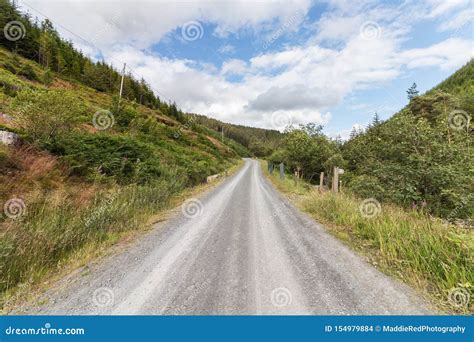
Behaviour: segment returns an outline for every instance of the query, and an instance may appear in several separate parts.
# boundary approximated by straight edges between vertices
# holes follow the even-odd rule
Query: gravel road
[[[263,176],[258,161],[248,159],[240,171],[198,199],[190,199],[168,221],[158,224],[148,233],[129,246],[99,261],[64,279],[47,291],[37,303],[28,308],[27,312],[33,314],[184,314],[284,314],[430,314],[427,304],[417,297],[411,289],[381,273],[328,233],[324,228],[290,205]]]

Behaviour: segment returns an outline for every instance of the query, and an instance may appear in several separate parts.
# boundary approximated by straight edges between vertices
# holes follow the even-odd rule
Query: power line
[[[23,0],[21,0],[21,3],[38,14],[52,22],[56,26],[61,28],[67,32],[73,35],[81,40],[91,47],[100,52],[101,55],[105,55],[112,59],[120,64],[126,64],[125,62],[121,61],[114,57],[109,54],[103,52],[98,46],[84,38],[78,34],[70,30],[64,26],[52,20],[52,19]],[[170,98],[147,82],[147,84],[154,92],[158,94],[170,103],[175,101],[171,100]],[[136,72],[129,66],[128,69],[139,79],[146,79],[141,75]]]

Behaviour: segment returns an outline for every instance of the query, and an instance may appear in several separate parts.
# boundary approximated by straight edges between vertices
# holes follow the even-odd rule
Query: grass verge
[[[289,176],[281,180],[276,172],[271,176],[267,170],[266,163],[262,161],[262,170],[277,189],[284,193],[302,210],[308,213],[316,220],[326,225],[328,231],[367,257],[372,264],[386,273],[396,277],[418,290],[442,311],[453,313],[470,314],[474,313],[473,298],[474,270],[474,235],[468,230],[455,227],[416,211],[408,211],[396,206],[360,199],[346,192],[337,194],[326,192],[321,193],[312,186],[302,181],[296,182]]]

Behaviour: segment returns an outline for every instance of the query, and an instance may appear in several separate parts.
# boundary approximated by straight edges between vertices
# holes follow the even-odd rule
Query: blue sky
[[[282,130],[285,125],[312,122],[323,124],[328,135],[347,137],[352,127],[366,126],[376,111],[385,120],[407,103],[405,90],[415,81],[422,93],[443,80],[473,57],[473,2],[468,0],[376,1],[315,1],[305,0],[283,1],[153,1],[75,1],[19,0],[20,7],[41,18],[44,14],[55,22],[60,32],[93,58],[103,58],[119,68],[125,61],[133,74],[143,76],[163,98],[175,101],[184,110],[208,115],[228,122]]]

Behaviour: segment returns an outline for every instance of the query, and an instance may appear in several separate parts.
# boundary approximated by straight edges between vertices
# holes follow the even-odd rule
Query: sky
[[[94,60],[102,59],[120,69],[127,63],[127,71],[136,77],[143,77],[163,100],[176,102],[183,111],[202,114],[227,122],[250,126],[282,130],[287,126],[313,122],[323,125],[325,133],[332,137],[340,136],[345,140],[353,128],[365,127],[377,112],[382,119],[387,119],[408,103],[406,91],[415,81],[421,94],[439,83],[474,57],[474,0],[364,1],[338,0],[315,1],[305,0],[274,1],[270,0],[162,1],[16,0],[20,8],[41,19],[46,17],[52,20],[60,34]]]

